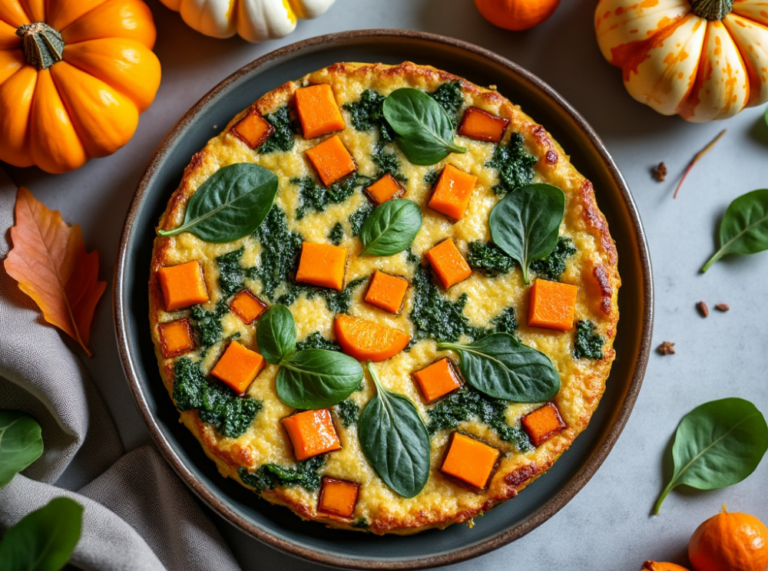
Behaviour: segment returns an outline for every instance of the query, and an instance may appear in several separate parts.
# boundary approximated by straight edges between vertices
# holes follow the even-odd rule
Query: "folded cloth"
[[[82,535],[70,562],[81,569],[98,571],[137,570],[236,570],[240,568],[222,537],[206,516],[197,501],[165,463],[152,445],[147,445],[126,454],[107,408],[78,358],[67,346],[58,330],[45,323],[33,301],[19,290],[17,283],[0,266],[0,409],[21,410],[33,416],[41,425],[45,449],[43,456],[0,491],[0,530],[4,531],[23,517],[57,497],[66,496],[85,506]],[[10,249],[8,229],[12,226],[16,188],[0,168],[0,258],[4,258]]]

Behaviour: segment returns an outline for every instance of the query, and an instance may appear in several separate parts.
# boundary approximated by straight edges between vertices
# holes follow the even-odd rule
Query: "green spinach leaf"
[[[278,365],[295,351],[297,339],[294,318],[289,309],[283,305],[273,305],[260,318],[257,325],[256,336],[259,351],[267,362],[274,365]]]
[[[330,407],[344,400],[357,389],[363,377],[362,367],[357,360],[343,353],[320,349],[308,349],[295,353],[282,360],[276,383],[277,394],[281,401],[287,405],[299,409],[318,409]]]
[[[15,475],[25,469],[40,457],[43,451],[43,443],[40,425],[32,418],[26,414],[18,411],[2,410],[0,414],[0,489],[8,484]]]
[[[422,226],[422,212],[418,205],[412,201],[405,199],[393,199],[382,204],[366,219],[360,231],[360,238],[363,244],[362,256],[390,256],[401,252],[410,246]]]

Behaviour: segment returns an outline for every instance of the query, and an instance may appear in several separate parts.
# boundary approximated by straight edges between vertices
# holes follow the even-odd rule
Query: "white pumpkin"
[[[310,19],[322,15],[336,0],[160,0],[169,8],[180,13],[185,23],[200,33],[217,38],[227,38],[237,34],[249,42],[256,42],[284,37],[294,31],[298,19]]]
[[[731,117],[745,108],[768,103],[768,0],[619,0],[601,0],[597,6],[595,21],[598,43],[605,58],[615,66],[622,68],[626,89],[637,100],[665,115],[678,114],[688,121],[703,122]]]

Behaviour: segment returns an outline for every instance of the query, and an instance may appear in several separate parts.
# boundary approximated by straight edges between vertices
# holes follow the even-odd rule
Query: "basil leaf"
[[[379,256],[390,256],[403,251],[411,245],[422,225],[422,212],[418,205],[411,200],[403,199],[393,199],[382,204],[367,218],[360,231],[359,235],[364,247],[360,255]]]
[[[30,513],[13,526],[8,529],[0,543],[0,569],[7,571],[55,571],[63,568],[68,562],[81,534],[83,507],[78,503],[66,497],[52,499],[46,506]]]
[[[402,88],[394,91],[385,99],[383,106],[384,117],[397,135],[396,142],[411,163],[418,165],[434,165],[452,153],[465,153],[467,149],[454,143],[454,125],[446,112],[434,99],[422,91],[411,88]]]
[[[708,402],[696,408],[683,418],[676,431],[672,452],[674,467],[673,477],[657,501],[653,513],[658,514],[663,501],[672,489],[682,484],[701,490],[719,489],[741,482],[755,470],[768,449],[768,426],[762,414],[751,402],[738,398],[728,398],[721,400]]]
[[[559,228],[563,218],[565,206],[565,195],[559,188],[546,184],[532,184],[524,186],[513,192],[507,194],[492,210],[489,219],[490,230],[494,243],[520,264],[525,285],[529,283],[529,266],[532,261],[546,258],[556,248],[559,235]]]
[[[276,382],[277,394],[281,401],[291,407],[301,409],[317,409],[330,407],[346,399],[359,385],[363,377],[362,367],[356,359],[339,352],[320,349],[307,349],[296,353],[283,360]]]
[[[26,468],[41,456],[43,449],[43,441],[41,435],[41,426],[33,419],[20,411],[0,411],[0,489],[8,484],[15,475]]]
[[[719,249],[706,263],[701,269],[702,273],[706,272],[712,265],[726,255],[731,254],[754,254],[768,249],[768,189],[761,189],[750,192],[735,199],[728,207],[720,224],[718,237]]]
[[[206,242],[223,243],[237,240],[255,231],[262,223],[272,207],[278,188],[278,179],[276,175],[264,167],[249,163],[237,163],[221,168],[205,181],[192,196],[187,205],[184,222],[173,230],[157,230],[160,236],[171,236],[186,232],[190,232]]]
[[[368,360],[367,367],[377,389],[377,393],[367,402],[359,421],[359,440],[364,454],[378,475],[393,491],[406,498],[415,497],[424,487],[429,477],[431,448],[427,429],[414,404],[405,396],[389,391],[382,386],[372,363]]]
[[[459,367],[466,381],[475,388],[489,396],[514,402],[539,402],[546,401],[554,397],[560,389],[560,377],[550,359],[542,353],[523,344],[510,334],[497,332],[470,344],[448,343],[438,343],[437,347],[441,350],[449,349],[457,352],[460,358]]]
[[[279,365],[283,359],[295,352],[297,339],[294,319],[289,309],[283,305],[273,305],[259,319],[256,332],[256,338],[259,351],[267,362],[274,365]]]

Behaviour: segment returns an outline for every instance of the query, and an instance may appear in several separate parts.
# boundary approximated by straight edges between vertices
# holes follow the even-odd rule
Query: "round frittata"
[[[617,252],[592,187],[549,133],[501,94],[435,68],[406,62],[399,65],[337,63],[274,89],[238,115],[191,160],[158,225],[149,284],[151,332],[163,380],[186,425],[224,476],[232,478],[268,501],[288,507],[300,517],[351,530],[406,534],[468,521],[515,495],[549,468],[587,426],[600,401],[612,365],[618,314]],[[256,342],[261,317],[275,306],[287,307],[295,322],[296,352],[312,349],[344,353],[373,364],[381,389],[368,370],[348,396],[331,406],[301,410],[286,404],[276,388],[281,364]],[[223,242],[193,231],[173,232],[184,224],[191,198],[205,182],[228,166],[256,164],[278,177],[274,203],[259,226],[243,237]],[[544,184],[562,190],[565,213],[545,256],[524,263],[492,239],[489,217],[496,204],[517,193],[533,192]],[[519,403],[489,390],[496,375],[474,376],[459,348],[491,337],[543,362],[560,382],[551,398]],[[368,403],[380,392],[417,412],[417,426],[407,429],[427,443],[427,474],[413,494],[405,494],[391,478],[408,479],[409,459],[390,457],[386,469],[362,436]],[[382,112],[388,96],[401,88],[419,89],[437,103],[455,131],[454,151],[438,161],[417,160]],[[422,217],[414,238],[390,255],[362,255],[366,220],[392,200],[415,202]],[[401,427],[396,416],[390,432],[397,437]],[[454,344],[452,349],[438,349],[438,342]],[[407,240],[400,231],[393,242]]]

